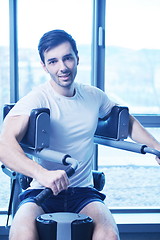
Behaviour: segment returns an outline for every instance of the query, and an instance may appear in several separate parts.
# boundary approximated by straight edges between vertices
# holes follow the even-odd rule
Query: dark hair
[[[71,45],[73,50],[77,57],[78,53],[78,52],[75,40],[72,37],[72,36],[63,30],[56,29],[45,33],[41,38],[39,42],[38,49],[40,57],[43,63],[44,63],[44,52],[49,50],[57,46],[62,43],[66,42],[67,40]]]

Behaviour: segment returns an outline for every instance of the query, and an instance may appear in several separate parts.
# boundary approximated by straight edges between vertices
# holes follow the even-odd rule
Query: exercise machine
[[[66,170],[68,176],[70,177],[75,172],[78,165],[77,160],[72,158],[70,155],[49,150],[49,126],[50,124],[49,109],[41,108],[43,109],[34,109],[31,113],[28,130],[24,138],[20,144],[27,155],[37,157],[44,158],[48,160],[52,160],[68,166]],[[39,232],[40,240],[49,240],[53,239],[58,240],[75,240],[79,240],[83,239],[90,240],[93,229],[93,223],[92,219],[85,215],[66,213],[53,213],[49,214],[43,214],[36,219],[38,232]],[[99,144],[142,154],[150,153],[160,157],[160,152],[150,148],[145,145],[124,141],[128,137],[129,119],[129,113],[127,107],[114,106],[108,118],[99,120],[94,140],[96,144]],[[15,184],[14,188],[16,188],[16,184],[20,185],[22,189],[26,189],[29,186],[31,179],[18,173],[12,172],[3,165],[2,166],[3,171],[12,178],[12,180]],[[96,186],[99,191],[103,189],[105,179],[103,173],[93,172],[95,186]],[[37,205],[52,193],[50,189],[45,189],[36,197]],[[4,109],[4,117],[13,106],[14,105],[6,105]],[[17,206],[12,207],[13,216],[17,207]],[[13,195],[12,200],[15,199]],[[10,208],[11,210],[11,203]]]
[[[64,165],[68,166],[65,171],[66,171],[68,177],[72,176],[76,170],[78,166],[78,161],[74,159],[68,154],[66,154],[48,149],[49,145],[49,130],[50,120],[49,113],[50,115],[49,109],[40,108],[32,110],[29,121],[29,125],[26,134],[20,143],[24,151],[28,156],[33,157],[38,157],[63,164]],[[65,239],[80,240],[84,239],[89,240],[91,239],[93,230],[93,220],[89,217],[85,215],[80,214],[68,213],[52,213],[50,214],[45,214],[40,216],[36,219],[37,227],[40,239],[52,239],[61,240]],[[12,212],[13,217],[18,207],[17,200],[17,191],[15,190],[22,189],[27,189],[29,185],[32,180],[31,178],[15,172],[11,171],[2,164],[2,169],[7,175],[11,177],[12,181],[12,188],[9,206],[8,211],[7,226],[11,210]],[[102,190],[105,182],[104,174],[100,172],[93,171],[93,177],[95,186],[98,190]],[[34,198],[39,206],[41,202],[52,194],[51,189],[47,188]],[[4,118],[10,110],[14,105],[5,105],[4,110]]]

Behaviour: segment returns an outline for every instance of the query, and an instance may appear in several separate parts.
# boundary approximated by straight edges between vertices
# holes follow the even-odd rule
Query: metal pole
[[[105,15],[106,1],[104,0],[94,0],[93,3],[93,26],[92,45],[92,85],[93,85],[103,90],[104,90],[105,67]]]
[[[92,85],[104,90],[105,69],[105,4],[106,0],[93,0],[93,15],[92,20],[93,18],[92,37],[92,62],[91,83]],[[98,168],[98,145],[95,145],[95,152],[94,156],[93,169],[97,170]]]
[[[17,0],[9,0],[9,7],[10,25],[10,102],[15,103],[19,99],[18,76],[18,45],[17,26]]]

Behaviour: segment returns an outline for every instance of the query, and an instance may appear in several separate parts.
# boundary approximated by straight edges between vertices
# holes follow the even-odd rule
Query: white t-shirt
[[[50,109],[50,145],[49,149],[71,155],[74,158],[78,160],[79,166],[74,175],[70,179],[70,187],[83,187],[92,186],[93,182],[92,177],[92,167],[94,139],[94,134],[97,126],[98,118],[102,118],[107,115],[115,104],[111,101],[103,91],[92,86],[75,83],[75,95],[72,97],[66,97],[55,92],[49,81],[48,81],[35,89],[18,101],[14,108],[9,113],[10,116],[17,115],[30,115],[32,109],[45,107]],[[64,169],[64,166],[53,162],[40,159],[35,159],[44,167],[51,170],[60,169]],[[31,188],[43,188],[35,179],[31,184]]]

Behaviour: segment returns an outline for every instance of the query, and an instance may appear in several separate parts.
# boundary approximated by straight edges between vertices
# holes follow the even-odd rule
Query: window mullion
[[[10,22],[10,102],[17,102],[18,98],[19,100],[18,77],[18,49],[17,24],[17,0],[9,0]]]

